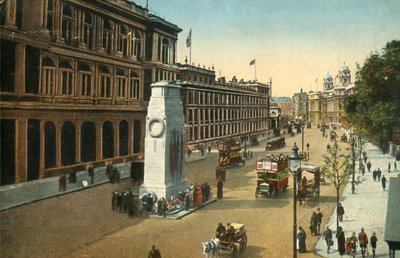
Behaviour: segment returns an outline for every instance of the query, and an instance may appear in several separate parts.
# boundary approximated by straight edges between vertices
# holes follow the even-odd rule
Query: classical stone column
[[[15,77],[16,93],[19,95],[24,95],[25,93],[25,64],[26,52],[26,48],[25,44],[20,43],[16,45],[15,52]]]
[[[39,173],[39,178],[43,178],[45,170],[45,123],[46,121],[42,119],[41,121],[40,119],[40,150]]]

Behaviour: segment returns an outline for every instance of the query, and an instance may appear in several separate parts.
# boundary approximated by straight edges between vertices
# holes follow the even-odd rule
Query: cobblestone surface
[[[255,198],[254,194],[256,185],[255,158],[264,154],[265,141],[249,149],[253,152],[253,158],[246,160],[246,164],[227,169],[227,179],[224,185],[224,198],[213,203],[179,220],[144,218],[129,219],[126,214],[118,213],[111,210],[111,194],[113,190],[132,186],[130,181],[126,180],[118,184],[107,184],[62,196],[49,199],[0,212],[1,240],[1,257],[146,257],[153,244],[159,248],[163,257],[180,258],[202,257],[201,243],[215,236],[215,229],[218,223],[236,222],[246,224],[248,239],[247,249],[238,257],[269,257],[273,258],[292,257],[293,203],[292,177],[290,178],[288,190],[275,198]],[[323,224],[327,224],[335,208],[335,191],[333,186],[328,183],[321,186],[321,197],[316,201],[311,201],[297,208],[298,225],[308,228],[310,212],[319,206],[324,214]],[[198,158],[194,155],[186,166],[188,179],[193,183],[208,182],[216,195],[215,169],[217,160],[217,152],[205,153],[205,158]],[[322,137],[318,129],[305,129],[304,146],[310,142],[310,164],[322,165],[322,157],[329,139]],[[307,253],[298,255],[298,257],[317,257],[313,250],[319,238],[307,233]],[[295,141],[301,150],[301,133],[291,137],[286,135],[287,147],[273,152],[288,154]],[[351,208],[344,204],[349,216]],[[306,173],[308,178],[312,178],[312,174]],[[383,238],[378,243],[383,246]],[[225,253],[221,257],[228,257]]]

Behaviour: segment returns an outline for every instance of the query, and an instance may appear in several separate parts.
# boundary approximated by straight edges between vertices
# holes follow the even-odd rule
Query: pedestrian
[[[372,167],[370,160],[369,162],[368,160],[367,165],[368,172],[372,172],[370,171],[371,169],[371,165]]]
[[[151,250],[148,256],[148,258],[161,258],[161,255],[159,250],[155,248],[155,246],[153,245]]]
[[[317,235],[316,228],[317,230],[317,225],[316,212],[312,211],[310,221],[310,227],[309,227],[311,232],[311,236],[312,235],[316,236]]]
[[[362,176],[364,176],[365,172],[365,165],[364,164],[360,164],[360,165]]]
[[[367,163],[367,156],[365,154],[364,159],[364,163]]]
[[[391,167],[391,162],[389,162],[388,165],[388,173],[390,173]]]
[[[373,180],[376,181],[377,177],[377,170],[374,170],[373,173]]]
[[[307,147],[307,151],[309,151],[310,144],[307,142],[306,147]]]
[[[306,253],[306,233],[304,229],[300,226],[297,232],[297,237],[299,244],[299,248],[298,248],[300,253]]]
[[[317,225],[317,235],[320,235],[320,228],[322,221],[323,214],[322,213],[320,210],[319,206],[317,209],[316,215]]]
[[[339,226],[336,234],[338,249],[339,253],[341,256],[345,253],[346,249],[345,242],[346,242],[345,235],[341,226]]]
[[[216,238],[218,238],[218,239],[227,232],[226,231],[225,225],[224,227],[222,223],[218,223],[218,225],[216,231]]]
[[[397,169],[397,164],[395,160],[394,163],[394,172],[395,172],[399,171]]]
[[[367,234],[365,232],[363,227],[362,226],[361,231],[358,235],[359,245],[360,245],[362,257],[365,258],[366,252],[367,251],[368,239]]]
[[[370,240],[371,245],[372,249],[372,254],[373,256],[371,257],[375,258],[376,243],[378,240],[376,236],[376,234],[377,233],[373,232],[371,237]]]
[[[332,237],[332,230],[328,227],[330,226],[326,225],[325,228],[323,235],[326,242],[327,248],[327,252],[329,255],[330,248],[333,244]]]
[[[343,221],[343,217],[344,213],[345,213],[344,208],[341,204],[342,203],[339,203],[337,209],[337,216],[339,217],[339,221],[341,222]]]
[[[381,181],[383,190],[385,191],[386,185],[387,180],[385,176],[383,174],[382,179]]]
[[[223,195],[223,183],[220,179],[217,184],[217,197],[218,199],[222,199]]]
[[[349,239],[349,255],[353,257],[354,258],[356,255],[357,242],[357,237],[354,235],[357,233],[353,232],[351,237]]]
[[[92,186],[94,183],[94,169],[92,164],[89,164],[88,167],[88,172]]]
[[[379,167],[377,171],[377,177],[379,182],[381,180],[381,176],[382,172]]]

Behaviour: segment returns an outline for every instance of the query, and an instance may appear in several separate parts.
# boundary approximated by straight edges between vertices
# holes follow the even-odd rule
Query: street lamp
[[[354,135],[351,136],[351,141],[352,157],[352,194],[354,194],[355,190],[355,157],[356,159],[355,154],[355,142],[356,140]]]
[[[304,159],[304,130],[305,126],[303,122],[301,125],[302,133],[302,156]]]
[[[294,146],[292,148],[292,152],[290,156],[289,157],[289,164],[290,170],[293,176],[293,184],[294,188],[293,201],[293,258],[297,258],[297,250],[296,246],[297,240],[297,233],[296,235],[297,229],[297,205],[296,201],[297,187],[297,173],[301,166],[301,159],[298,155],[298,148],[294,142]]]

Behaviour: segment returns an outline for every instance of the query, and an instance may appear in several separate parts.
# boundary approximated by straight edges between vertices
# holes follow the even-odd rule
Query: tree
[[[355,83],[355,94],[346,96],[344,102],[347,122],[354,127],[365,130],[370,135],[379,136],[380,140],[379,144],[385,148],[385,143],[389,141],[395,131],[400,129],[400,95],[400,41],[394,40],[387,43],[385,48],[379,53],[372,53],[365,61],[364,65],[359,71],[357,80]]]
[[[338,144],[337,144],[336,140],[331,148],[327,149],[327,154],[323,156],[325,165],[322,168],[322,172],[327,179],[333,184],[336,190],[336,207],[339,203],[339,195],[341,187],[346,184],[348,180],[348,176],[352,174],[349,161],[351,156],[342,154]],[[337,216],[337,228],[339,225],[339,221]]]

